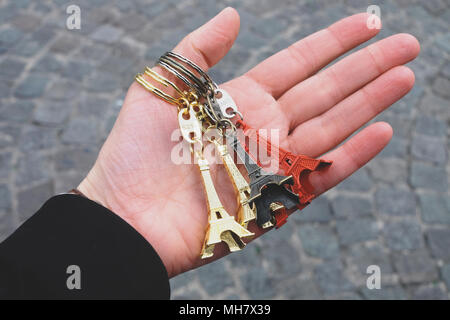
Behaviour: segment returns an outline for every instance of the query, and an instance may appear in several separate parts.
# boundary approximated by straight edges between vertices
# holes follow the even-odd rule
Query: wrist
[[[105,201],[104,196],[99,193],[95,183],[94,184],[91,178],[89,173],[78,186],[75,190],[79,192],[79,194],[101,205],[106,208],[111,209],[107,204],[107,201]],[[76,192],[72,192],[75,193],[76,195]]]

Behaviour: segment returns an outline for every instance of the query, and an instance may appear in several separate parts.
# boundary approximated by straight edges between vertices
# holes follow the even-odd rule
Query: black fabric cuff
[[[159,256],[150,244],[134,229],[126,222],[111,211],[95,202],[77,195],[65,194],[52,197],[28,220],[0,245],[0,298],[75,299],[167,299],[171,296],[167,272]],[[75,288],[76,284],[80,284],[80,288]],[[80,272],[74,272],[78,267]]]

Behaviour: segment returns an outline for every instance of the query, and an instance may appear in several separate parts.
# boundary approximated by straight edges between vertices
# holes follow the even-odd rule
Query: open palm
[[[317,157],[325,154],[323,158],[333,161],[333,165],[323,173],[313,173],[310,180],[319,194],[333,187],[364,165],[387,145],[392,135],[392,128],[386,123],[375,123],[367,127],[339,147],[335,148],[355,131],[407,93],[414,85],[414,73],[403,65],[417,56],[420,49],[416,38],[406,34],[398,34],[377,42],[352,54],[326,69],[317,72],[338,57],[376,35],[379,30],[366,28],[367,14],[358,14],[342,20],[301,40],[264,61],[247,73],[222,85],[233,97],[248,124],[256,128],[278,128],[281,133],[280,139],[282,147],[294,153]],[[161,258],[170,276],[186,271],[223,256],[228,251],[224,243],[217,245],[214,257],[202,262],[199,256],[207,224],[207,209],[200,175],[195,165],[177,165],[171,159],[172,148],[179,142],[171,139],[173,131],[178,127],[176,108],[157,98],[134,82],[130,88],[119,116],[92,169],[78,188],[89,197],[99,202],[123,218],[150,242]],[[187,36],[174,50],[194,61],[205,70],[217,63],[228,52],[237,36],[239,28],[239,17],[235,9],[227,8],[206,24]],[[225,170],[217,166],[212,168],[213,178],[222,201],[230,215],[236,211],[236,200]],[[253,225],[250,229],[260,235],[260,231]]]

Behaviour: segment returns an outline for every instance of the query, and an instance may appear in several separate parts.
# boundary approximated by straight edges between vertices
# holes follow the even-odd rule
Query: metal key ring
[[[196,64],[187,58],[186,58],[179,54],[169,51],[164,54],[164,56],[168,56],[174,58],[175,58],[187,64],[199,73],[205,80],[205,82],[206,82],[213,84],[216,88],[217,86],[215,83],[206,72],[205,72]]]
[[[157,64],[158,64],[165,69],[173,74],[178,78],[184,82],[188,87],[193,89],[197,91],[198,92],[202,92],[201,88],[197,87],[197,85],[192,83],[184,76],[170,65],[163,61],[158,60]]]
[[[170,71],[184,82],[191,88],[195,90],[201,95],[204,96],[206,92],[205,92],[204,88],[203,83],[201,83],[199,79],[194,76],[191,72],[179,64],[170,59],[165,58],[161,56],[158,60],[158,63],[164,67],[169,68],[169,72]]]
[[[175,60],[169,57],[167,57],[163,56],[158,59],[161,61],[163,61],[169,64],[180,72],[183,73],[194,82],[201,88],[204,88],[205,86],[204,82],[193,73],[185,67]],[[204,92],[207,90],[201,90]]]

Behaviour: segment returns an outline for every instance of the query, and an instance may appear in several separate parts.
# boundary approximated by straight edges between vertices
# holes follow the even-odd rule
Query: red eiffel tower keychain
[[[284,171],[284,174],[293,176],[294,184],[290,186],[291,190],[299,196],[300,202],[297,207],[301,210],[313,200],[316,196],[313,191],[313,187],[309,181],[309,174],[315,171],[321,171],[329,167],[332,163],[332,161],[311,158],[304,155],[296,155],[272,144],[269,140],[263,138],[259,135],[258,130],[252,128],[241,120],[236,121],[236,126],[242,129],[245,135],[256,142],[259,145],[264,145],[269,156],[272,155],[272,150],[277,151],[274,153],[278,154],[279,167]],[[275,216],[276,220],[276,227],[278,228],[286,222],[288,215],[285,209],[283,208],[276,212]]]

